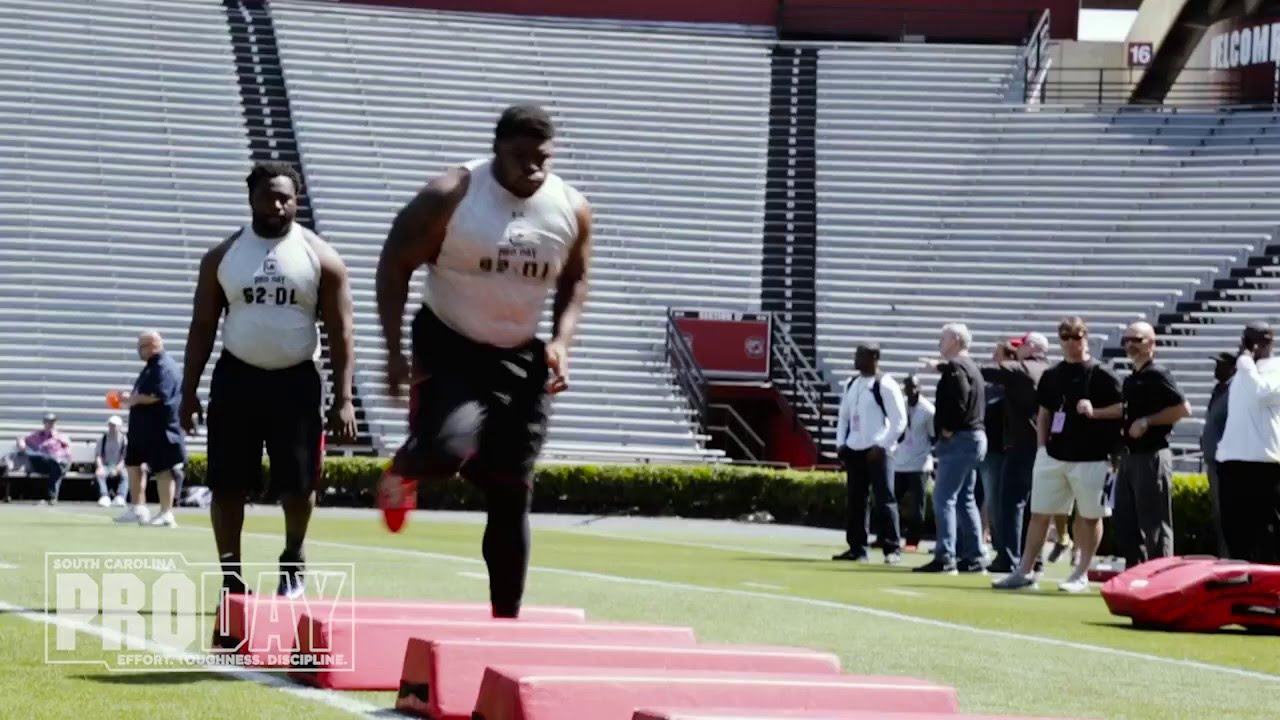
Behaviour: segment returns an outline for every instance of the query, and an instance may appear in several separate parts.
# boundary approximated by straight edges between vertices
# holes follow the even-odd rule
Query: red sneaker
[[[416,508],[417,488],[417,481],[400,476],[392,467],[388,467],[384,472],[380,481],[377,494],[378,506],[382,509],[384,522],[391,532],[398,533],[407,521],[409,511]]]

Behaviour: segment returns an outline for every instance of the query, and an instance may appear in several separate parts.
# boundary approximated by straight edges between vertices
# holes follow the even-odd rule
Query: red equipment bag
[[[1261,565],[1204,556],[1189,556],[1157,559],[1132,568],[1105,583],[1101,594],[1113,614],[1131,618],[1135,626],[1190,632],[1207,632],[1233,625],[1242,626],[1252,632],[1280,633],[1280,566]]]

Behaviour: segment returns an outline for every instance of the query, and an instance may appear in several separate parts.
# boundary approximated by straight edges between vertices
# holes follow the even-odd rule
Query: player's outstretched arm
[[[590,206],[583,198],[575,209],[579,230],[561,273],[557,280],[557,287],[553,303],[552,340],[547,347],[547,363],[552,376],[549,392],[556,393],[568,388],[568,349],[571,345],[584,308],[588,292],[588,273],[591,255],[592,229],[593,216]]]
[[[333,379],[333,402],[329,416],[329,429],[340,442],[353,442],[357,434],[356,418],[353,403],[354,345],[354,331],[353,310],[348,271],[339,254],[325,240],[311,234],[310,239],[320,263],[321,277],[319,291],[320,314],[329,340]]]
[[[180,411],[180,422],[186,432],[195,432],[196,418],[203,422],[203,411],[198,395],[199,382],[212,351],[220,318],[227,305],[227,301],[217,279],[218,268],[229,247],[241,235],[239,231],[205,253],[200,263],[193,303],[193,310],[184,352],[184,370]]]
[[[376,296],[379,318],[387,354],[387,385],[391,397],[399,397],[402,384],[408,380],[409,366],[404,356],[402,323],[410,279],[418,267],[435,261],[439,253],[451,215],[465,193],[469,182],[469,173],[462,169],[455,169],[429,182],[396,216],[383,246],[376,272]]]

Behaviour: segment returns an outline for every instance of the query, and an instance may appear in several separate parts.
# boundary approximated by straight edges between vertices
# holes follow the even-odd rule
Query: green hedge
[[[844,527],[845,484],[843,475],[835,472],[778,470],[740,467],[680,466],[547,465],[538,468],[534,502],[534,511],[601,515],[620,514],[697,518],[736,519],[755,512],[768,512],[775,522],[835,528]],[[1213,552],[1214,546],[1207,481],[1204,475],[1180,475],[1175,478],[1173,509],[1178,553]],[[373,458],[326,458],[321,504],[372,506],[375,485],[387,461]],[[483,508],[482,498],[472,485],[456,478],[449,482],[428,484],[421,488],[419,506],[433,509],[472,510]],[[205,471],[204,457],[194,455],[188,465],[187,476],[190,484],[202,484]],[[1101,552],[1111,554],[1114,549],[1110,525]],[[932,527],[931,510],[925,527]]]

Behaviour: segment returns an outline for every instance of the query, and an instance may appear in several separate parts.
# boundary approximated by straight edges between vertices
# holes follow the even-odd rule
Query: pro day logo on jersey
[[[308,563],[306,571],[306,597],[292,602],[275,596],[280,577],[278,563],[242,563],[241,579],[257,598],[223,594],[223,570],[217,562],[190,563],[181,553],[45,553],[45,606],[50,615],[45,634],[45,663],[105,666],[114,672],[177,671],[201,672],[224,667],[283,672],[302,667],[336,672],[353,671],[357,665],[353,649],[335,650],[327,639],[339,634],[349,637],[354,624],[355,568],[351,563]],[[316,622],[297,629],[304,616],[319,620],[329,632],[318,632]],[[235,638],[215,647],[214,635]]]

